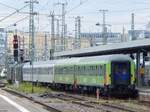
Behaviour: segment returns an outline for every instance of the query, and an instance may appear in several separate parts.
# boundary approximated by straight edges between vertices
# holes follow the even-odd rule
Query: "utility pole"
[[[53,59],[53,55],[55,50],[55,24],[54,26],[55,17],[54,19],[55,16],[53,11],[50,15],[51,17],[51,44],[50,55],[50,59]]]
[[[134,32],[135,28],[134,17],[134,13],[132,13],[131,16],[131,22],[132,20],[131,25],[131,36],[132,40],[136,40],[135,34],[135,30]]]
[[[61,5],[62,7],[62,25],[61,38],[61,51],[64,51],[65,49],[65,36],[66,38],[65,31],[65,17],[66,13],[65,8],[67,4],[68,3],[62,3],[58,2],[58,3],[55,4],[57,5]]]
[[[59,38],[59,31],[60,33],[59,24],[59,19],[55,20],[57,21],[57,28],[56,26],[57,32],[57,38]]]
[[[8,66],[9,68],[8,59],[8,32],[6,28],[5,34],[6,32],[5,45],[5,68],[7,71],[8,73]],[[8,76],[7,75],[7,77],[8,77]]]
[[[103,44],[107,44],[107,34],[106,36],[107,32],[106,22],[106,18],[105,17],[107,11],[108,13],[108,10],[103,10],[103,9],[98,11],[102,12],[103,16],[103,29],[102,34],[103,40]]]
[[[35,51],[34,53],[35,49],[34,41],[35,31],[34,20],[34,16],[38,14],[35,12],[34,11],[34,3],[38,4],[38,1],[32,0],[24,2],[27,3],[29,3],[29,7],[30,5],[29,10],[30,11],[29,15],[30,13],[29,17],[30,15],[29,20],[29,53],[31,61],[34,61],[34,57],[35,53],[34,55]]]
[[[35,32],[34,27],[35,29],[34,22],[34,15],[38,14],[34,12],[34,3],[38,3],[38,1],[30,0],[31,1],[27,1],[24,3],[29,3],[30,5],[30,10],[29,25],[29,50],[30,60],[32,68],[32,76],[31,74],[32,78],[31,76],[32,82],[33,82],[33,65],[35,54],[34,53],[35,49],[34,40]],[[32,94],[34,92],[33,87],[33,83],[32,84]]]
[[[47,40],[47,34],[45,32],[45,49],[44,49],[45,61],[47,60],[48,55],[47,51],[48,51],[47,47],[48,49]]]
[[[57,50],[57,47],[59,52],[61,50],[60,46],[61,44],[61,40],[59,32],[60,33],[59,25],[60,27],[59,23],[59,19],[56,19],[56,43],[55,43],[56,45],[56,49],[54,50]]]
[[[67,38],[67,24],[65,24],[64,31],[64,38],[65,36],[64,41],[64,50],[66,50],[68,43],[67,45],[68,42],[66,38]]]
[[[77,18],[75,18],[75,36],[74,45],[74,49],[77,49],[77,25],[78,27],[77,22]]]
[[[122,29],[121,42],[125,42],[126,41],[125,36],[125,29],[123,25]]]
[[[78,15],[75,19],[75,39],[74,46],[75,44],[75,49],[80,49],[81,44],[80,40],[81,28],[81,17],[79,16]]]
[[[77,30],[78,34],[78,47],[80,50],[81,44],[80,40],[81,30],[81,20],[80,16],[77,17],[78,27],[78,32]]]

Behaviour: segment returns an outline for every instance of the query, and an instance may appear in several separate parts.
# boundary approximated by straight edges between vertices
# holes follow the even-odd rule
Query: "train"
[[[45,61],[33,62],[33,66],[29,63],[25,63],[22,67],[22,75],[23,81],[28,82],[36,82],[45,84],[49,85],[53,87],[60,88],[64,90],[69,90],[67,89],[76,90],[83,90],[88,91],[95,92],[99,89],[99,94],[103,95],[120,94],[136,94],[135,83],[136,83],[135,72],[135,64],[133,60],[128,56],[126,55],[120,54],[118,55],[94,56],[90,57],[86,57],[70,58],[53,60]]]

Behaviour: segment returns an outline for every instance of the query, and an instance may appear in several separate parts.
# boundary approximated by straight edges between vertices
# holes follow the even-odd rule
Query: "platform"
[[[139,94],[139,101],[143,101],[150,102],[150,88],[138,88]]]

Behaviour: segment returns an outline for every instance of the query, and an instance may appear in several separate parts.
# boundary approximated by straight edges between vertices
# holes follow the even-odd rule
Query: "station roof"
[[[142,40],[136,40],[127,42],[117,43],[105,45],[98,46],[86,48],[70,51],[68,51],[58,52],[54,53],[54,57],[75,57],[90,56],[102,55],[117,54],[123,54],[136,53],[138,51],[150,51],[150,39],[144,39]]]

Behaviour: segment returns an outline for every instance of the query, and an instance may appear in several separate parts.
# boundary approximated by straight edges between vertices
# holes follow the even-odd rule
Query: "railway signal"
[[[17,35],[14,35],[13,44],[14,53],[13,51],[14,58],[14,61],[18,61],[18,39]]]

